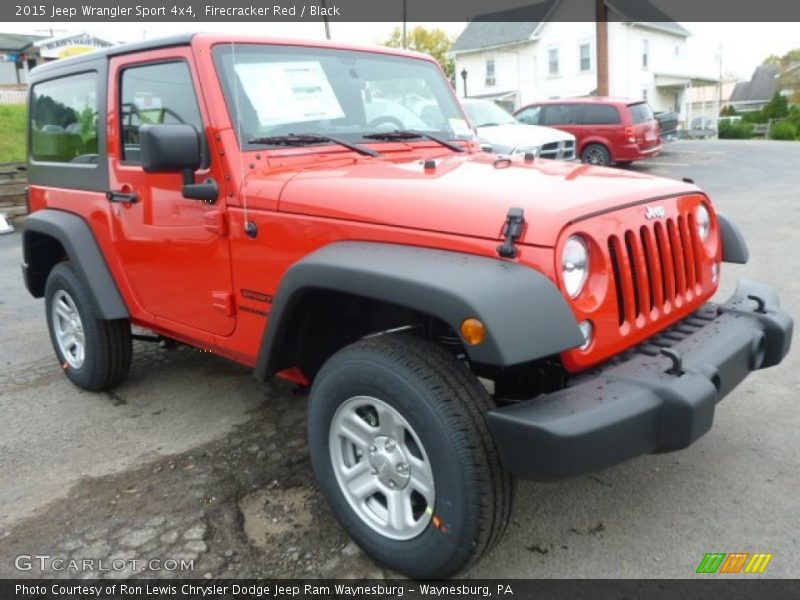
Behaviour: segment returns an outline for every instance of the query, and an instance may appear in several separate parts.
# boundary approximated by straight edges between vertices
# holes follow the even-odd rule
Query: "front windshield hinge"
[[[516,258],[519,252],[514,243],[521,238],[526,222],[524,216],[524,212],[522,208],[515,207],[509,209],[503,229],[502,234],[505,239],[504,243],[497,247],[498,255],[505,258]]]

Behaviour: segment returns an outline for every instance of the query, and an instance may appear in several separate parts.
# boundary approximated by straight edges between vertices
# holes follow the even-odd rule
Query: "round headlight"
[[[581,237],[576,235],[569,238],[564,245],[562,253],[562,277],[566,290],[570,297],[574,298],[580,293],[583,288],[588,276],[589,266],[589,257],[587,245]]]
[[[697,231],[700,238],[703,242],[707,241],[710,232],[711,224],[711,220],[709,212],[705,205],[699,204],[695,211],[695,216]]]

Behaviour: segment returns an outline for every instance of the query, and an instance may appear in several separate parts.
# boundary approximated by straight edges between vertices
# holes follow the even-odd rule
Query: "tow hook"
[[[671,359],[672,363],[671,367],[665,372],[676,376],[680,376],[684,374],[682,363],[682,356],[677,352],[669,348],[662,348],[660,352],[663,355]]]

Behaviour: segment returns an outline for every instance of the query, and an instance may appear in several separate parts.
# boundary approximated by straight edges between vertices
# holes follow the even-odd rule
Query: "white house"
[[[517,108],[535,100],[596,94],[598,86],[597,26],[595,22],[569,21],[571,0],[552,0],[543,4],[547,9],[539,22],[506,22],[472,21],[456,40],[450,51],[456,61],[456,80],[458,95],[491,99],[509,108]],[[676,111],[686,118],[688,97],[687,90],[693,86],[714,84],[717,80],[703,71],[687,47],[688,31],[679,24],[667,20],[650,22],[629,21],[614,5],[615,0],[607,0],[608,95],[647,100],[656,111]]]

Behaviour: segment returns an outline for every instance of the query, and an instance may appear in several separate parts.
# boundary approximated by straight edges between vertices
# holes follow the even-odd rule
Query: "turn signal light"
[[[466,318],[461,325],[461,334],[464,340],[470,345],[477,345],[483,342],[486,337],[486,327],[479,319],[473,318]]]

